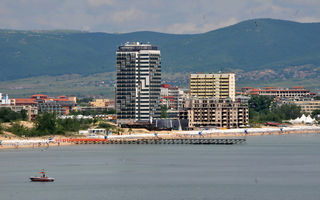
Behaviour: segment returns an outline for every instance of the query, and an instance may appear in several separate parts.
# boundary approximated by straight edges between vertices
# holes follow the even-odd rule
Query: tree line
[[[294,119],[301,116],[302,115],[301,110],[301,108],[295,104],[285,104],[279,105],[274,101],[273,97],[256,95],[253,95],[249,101],[249,115],[250,123],[263,123],[269,121],[282,122],[283,120],[287,120]]]
[[[1,108],[0,109],[0,122],[9,122],[17,120],[27,120],[27,111],[23,109],[19,112],[12,111],[10,108],[3,107]]]
[[[46,113],[39,114],[35,119],[33,128],[27,128],[17,122],[13,122],[11,126],[12,127],[7,128],[7,131],[9,131],[13,133],[18,136],[34,137],[34,136],[57,135],[64,135],[68,132],[77,132],[82,129],[87,129],[92,125],[96,123],[98,121],[95,119],[83,119],[71,118],[63,119],[57,118],[57,117],[56,113],[52,113],[44,112]]]

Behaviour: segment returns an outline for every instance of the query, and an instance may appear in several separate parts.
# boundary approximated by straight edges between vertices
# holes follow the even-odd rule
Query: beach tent
[[[309,124],[315,123],[316,121],[317,120],[313,119],[309,114],[308,117],[307,116],[304,122],[304,123]]]
[[[293,120],[293,119],[289,121],[290,123],[295,124],[302,124],[300,123],[311,124],[313,123],[317,120],[313,119],[309,114],[307,118],[304,114],[299,118],[299,117]]]

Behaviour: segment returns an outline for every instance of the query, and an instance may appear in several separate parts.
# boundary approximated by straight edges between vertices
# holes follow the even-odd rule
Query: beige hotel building
[[[219,74],[191,74],[190,77],[190,92],[191,96],[195,96],[199,98],[204,98],[213,97],[216,99],[225,99],[229,98],[233,101],[235,101],[235,74],[233,73],[223,73]]]

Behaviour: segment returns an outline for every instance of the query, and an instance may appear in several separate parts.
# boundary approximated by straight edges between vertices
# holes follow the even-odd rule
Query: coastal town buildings
[[[38,110],[40,112],[54,112],[58,114],[59,115],[65,115],[69,114],[72,109],[76,106],[76,98],[74,97],[61,96],[57,97],[49,97],[48,95],[40,94],[37,94],[33,95],[29,98],[16,98],[14,99],[15,103],[15,106],[21,106],[19,107],[28,106],[30,107],[30,112],[34,115],[38,114]]]
[[[314,111],[316,110],[320,110],[320,100],[310,100],[308,101],[294,101],[295,104],[301,107],[301,112],[305,113],[310,114]]]
[[[235,73],[220,73],[216,74],[190,74],[190,96],[186,99],[182,109],[179,112],[179,119],[188,119],[188,127],[192,129],[202,127],[236,128],[248,126],[249,122],[248,99],[247,97],[239,96],[236,100],[235,91]]]
[[[224,99],[206,98],[192,97],[187,99],[184,106],[184,109],[180,111],[180,119],[188,119],[188,124],[189,128],[202,127],[211,127],[230,128],[245,127],[249,125],[249,112],[247,104],[242,104],[238,102],[234,102],[229,99]]]
[[[0,94],[0,108],[5,107],[11,109],[11,110],[16,112],[20,112],[23,110],[27,111],[28,120],[30,121],[33,120],[38,113],[38,108],[36,105],[36,103],[30,103],[24,104],[20,101],[16,99],[10,99],[8,95],[3,96],[1,92]]]
[[[92,113],[100,114],[107,113],[115,109],[115,104],[114,99],[94,99],[87,104],[89,105],[83,106],[84,105],[79,105],[75,108],[73,109],[76,111]]]
[[[115,104],[114,99],[93,99],[93,100],[89,102],[89,106],[93,107],[108,108],[112,109],[115,108]]]
[[[121,125],[139,122],[150,122],[154,118],[159,118],[161,113],[160,103],[161,67],[161,58],[160,51],[157,47],[150,44],[144,44],[137,42],[127,43],[118,47],[116,54],[116,76],[115,99],[116,107],[117,123]]]
[[[241,88],[241,93],[245,95],[258,95],[271,96],[279,98],[288,98],[292,99],[304,97],[314,97],[316,94],[313,92],[300,86],[295,86],[297,87],[289,88],[267,87],[265,87],[262,89],[250,87],[245,87]]]
[[[200,73],[196,74],[191,74],[190,77],[190,94],[191,96],[195,96],[201,98],[213,97],[217,99],[224,99],[229,98],[233,101],[235,101],[235,74],[233,73],[225,73],[207,74],[203,74]]]
[[[162,84],[161,87],[161,100],[160,98],[161,105],[165,105],[167,108],[175,110],[179,110],[180,107],[183,103],[184,91],[182,90],[178,87],[173,87],[169,84]]]
[[[9,99],[8,94],[2,95],[4,94],[0,93],[0,106],[5,105],[14,105],[15,104],[14,99]]]

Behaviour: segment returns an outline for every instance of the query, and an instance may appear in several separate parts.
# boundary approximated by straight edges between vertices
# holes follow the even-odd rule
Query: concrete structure
[[[14,99],[15,101],[15,106],[26,106],[37,107],[37,112],[32,112],[32,110],[36,110],[33,108],[31,108],[31,113],[33,113],[37,114],[38,110],[40,112],[55,112],[60,115],[65,115],[69,114],[70,110],[76,105],[75,103],[76,99],[75,97],[71,97],[71,98],[64,96],[59,96],[58,98],[54,97],[48,97],[48,95],[40,94],[35,94],[37,95],[33,95],[29,98],[18,98]]]
[[[4,95],[1,93],[0,94],[0,106],[3,105],[15,105],[15,103],[14,99],[9,99],[8,94]]]
[[[230,98],[233,102],[235,99],[235,74],[233,73],[223,73],[219,74],[191,74],[190,77],[190,92],[191,96],[196,96],[200,98],[215,97],[213,98],[219,99],[223,99]]]
[[[37,105],[40,112],[54,112],[59,115],[68,115],[73,108],[74,107],[76,106],[74,102],[72,101],[47,101],[43,102],[39,102]]]
[[[116,53],[116,71],[117,75],[116,79],[115,98],[116,104],[117,124],[128,124],[138,122],[147,122],[152,121],[153,118],[159,118],[161,114],[160,101],[161,70],[160,51],[157,47],[150,44],[142,44],[138,42],[127,43],[123,46],[120,46]]]
[[[166,105],[168,109],[180,110],[179,109],[182,104],[184,95],[184,91],[177,87],[173,87],[169,84],[162,84],[161,87],[161,98],[160,100],[162,105]]]
[[[89,102],[89,104],[91,107],[100,108],[106,108],[113,109],[115,108],[115,104],[114,99],[94,99],[93,101]]]
[[[309,90],[299,86],[291,88],[266,87],[262,89],[258,89],[250,87],[245,87],[241,89],[242,94],[249,95],[259,95],[272,96],[280,98],[290,98],[295,99],[293,98],[308,97],[312,97],[316,95],[314,92],[312,92]]]
[[[14,106],[10,106],[10,109],[13,111],[18,112],[22,112],[20,111],[25,110],[27,111],[28,121],[33,121],[38,114],[38,108],[37,106],[27,105],[16,105]]]
[[[0,94],[0,107],[5,107],[10,109],[15,112],[22,112],[20,111],[25,110],[27,111],[28,119],[29,121],[34,119],[35,117],[38,113],[38,109],[36,105],[36,102],[30,103],[30,101],[25,101],[28,103],[26,104],[21,103],[24,101],[16,101],[16,99],[9,99],[8,95],[3,96],[1,92]]]
[[[314,100],[310,101],[294,101],[295,104],[301,107],[301,112],[310,114],[314,111],[316,110],[320,110],[320,100]]]
[[[249,122],[249,114],[248,105],[239,103],[240,102],[234,102],[230,100],[224,99],[217,100],[213,98],[202,98],[192,97],[187,100],[184,108],[180,113],[180,119],[188,119],[189,128],[202,127],[216,127],[233,128],[244,127],[248,126]]]

